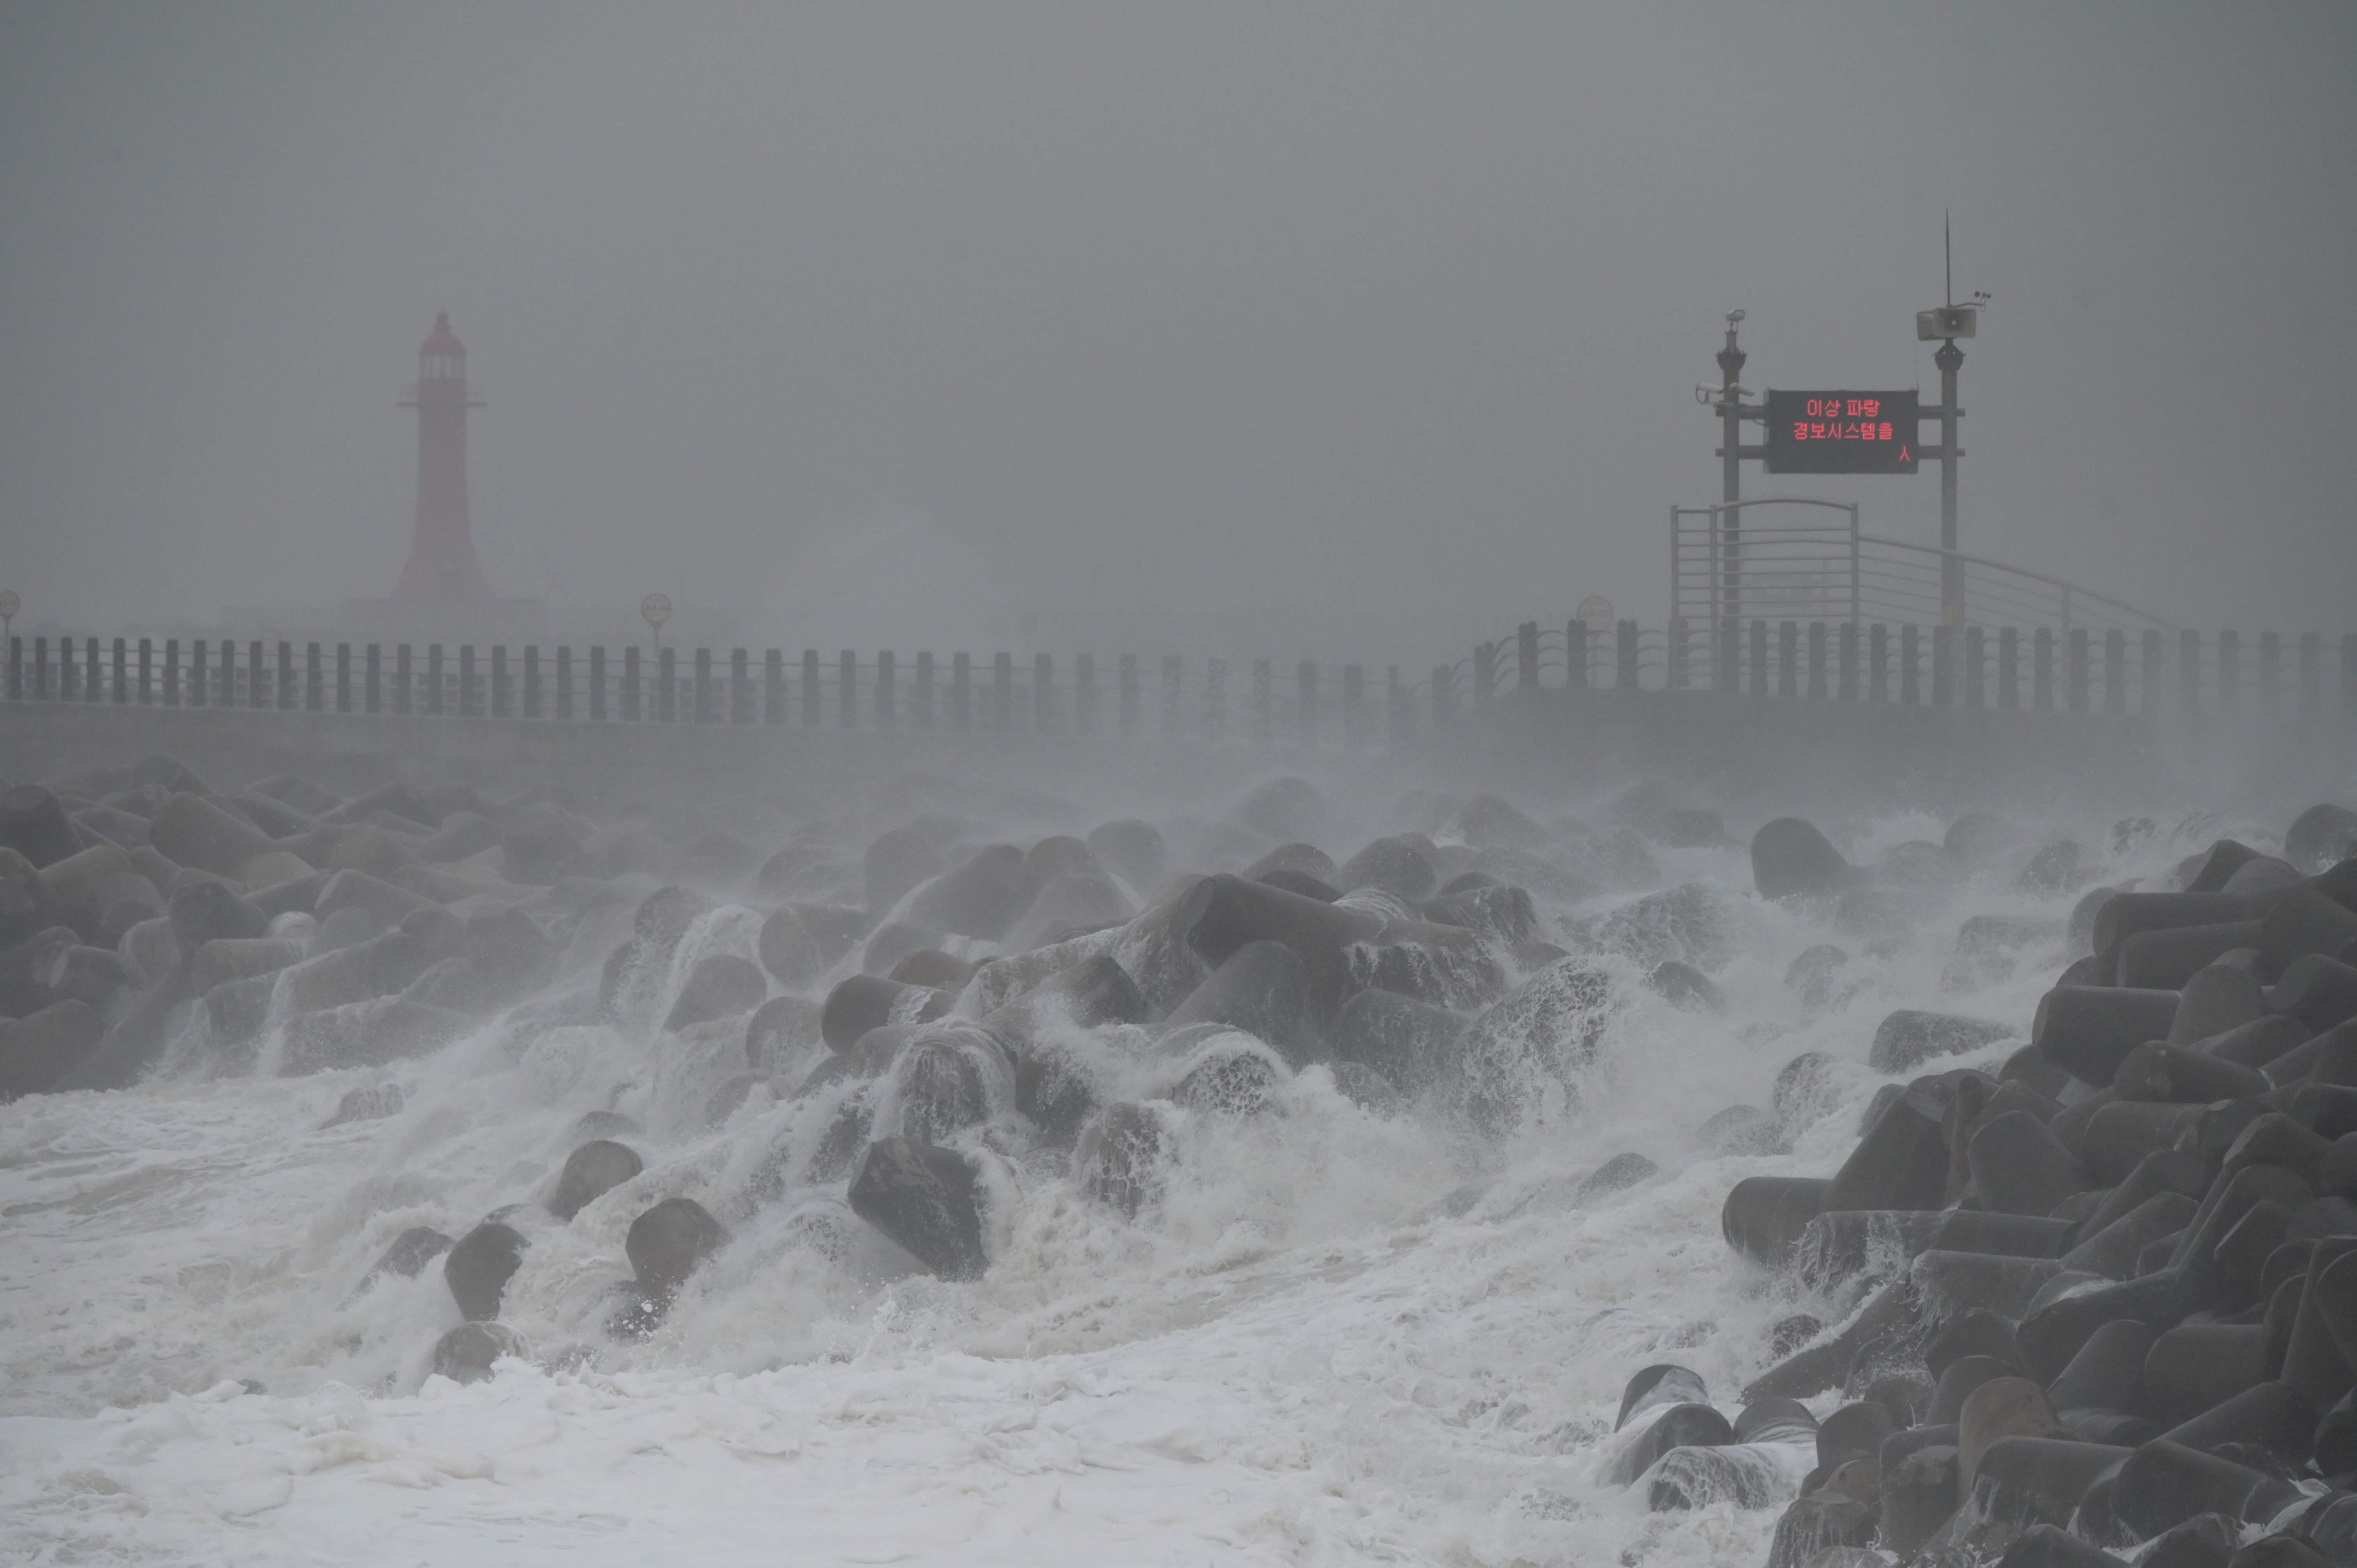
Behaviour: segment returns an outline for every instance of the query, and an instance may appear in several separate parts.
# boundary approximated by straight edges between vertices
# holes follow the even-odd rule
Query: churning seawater
[[[2065,918],[2084,885],[2153,876],[2226,832],[2264,843],[2265,831],[2199,813],[2135,822],[2029,821],[2026,843],[2068,835],[2085,847],[2089,884],[2038,892],[2016,883],[2017,861],[1917,876],[1864,924],[1760,901],[1736,821],[1727,847],[1652,850],[1660,887],[1696,886],[1665,924],[1640,888],[1539,906],[1544,938],[1600,957],[1617,998],[1597,1055],[1555,1112],[1485,1144],[1408,1112],[1365,1110],[1321,1067],[1298,1073],[1259,1115],[1183,1119],[1159,1204],[1132,1222],[1013,1144],[992,1168],[991,1269],[977,1283],[937,1282],[848,1213],[842,1183],[800,1180],[833,1106],[756,1088],[715,1124],[713,1097],[744,1069],[742,1020],[681,1030],[571,1022],[629,915],[584,918],[550,990],[425,1058],[301,1077],[213,1076],[191,1050],[135,1090],[28,1097],[0,1109],[0,1548],[28,1562],[412,1564],[709,1563],[1758,1564],[1781,1506],[1661,1513],[1598,1478],[1623,1383],[1641,1365],[1673,1359],[1700,1371],[1723,1409],[1771,1359],[1770,1326],[1817,1304],[1745,1266],[1719,1239],[1719,1204],[1742,1176],[1827,1173],[1847,1151],[1879,1079],[1864,1064],[1875,1026],[1893,1007],[1930,1007],[2004,1021],[2016,1036],[1953,1065],[2002,1060],[2069,953]],[[426,1375],[435,1340],[460,1319],[439,1268],[361,1283],[392,1238],[417,1224],[457,1235],[500,1209],[531,1240],[502,1313],[533,1354],[468,1387]],[[607,1334],[630,1219],[665,1196],[698,1198],[732,1233],[651,1337],[631,1343]],[[1813,1049],[1838,1059],[1829,1090],[1788,1118],[1783,1153],[1713,1154],[1696,1129],[1732,1103],[1769,1107],[1778,1069]],[[627,1116],[645,1170],[561,1225],[540,1208],[589,1112]],[[754,951],[759,914],[726,900],[698,919],[641,1010],[657,1021],[697,958]],[[1943,834],[1940,818],[1903,811],[1822,822],[1857,863]],[[1664,956],[1706,971],[1726,1009],[1674,1005],[1641,982]],[[1232,843],[1172,825],[1174,869],[1232,869]],[[325,1125],[352,1090],[391,1083],[405,1092],[392,1117]],[[1659,1165],[1631,1187],[1582,1196],[1584,1178],[1624,1152]],[[1794,957],[1824,942],[1847,956],[1817,994],[1787,982]],[[1958,949],[1970,917],[2003,916],[2001,943]],[[1331,853],[1407,825],[1371,812]]]

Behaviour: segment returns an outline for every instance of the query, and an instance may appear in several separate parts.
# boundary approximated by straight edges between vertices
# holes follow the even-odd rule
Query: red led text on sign
[[[1918,397],[1915,392],[1771,392],[1768,395],[1767,465],[1770,472],[1819,473],[1913,473],[1917,467]]]

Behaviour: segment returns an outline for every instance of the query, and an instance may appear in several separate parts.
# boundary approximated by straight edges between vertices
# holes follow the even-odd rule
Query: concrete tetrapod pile
[[[413,1226],[393,1239],[359,1283],[375,1289],[438,1266],[459,1319],[432,1350],[432,1370],[467,1381],[533,1349],[503,1316],[552,1234],[620,1233],[630,1276],[565,1318],[619,1342],[659,1332],[704,1269],[776,1206],[829,1258],[882,1245],[901,1270],[966,1281],[990,1270],[1014,1196],[1060,1179],[1118,1224],[1149,1217],[1189,1127],[1282,1114],[1292,1079],[1315,1070],[1361,1107],[1422,1118],[1478,1145],[1577,1098],[1630,972],[1686,1005],[1710,1005],[1724,950],[1706,888],[1663,888],[1644,835],[1560,816],[1542,824],[1495,797],[1414,799],[1399,809],[1426,826],[1374,839],[1340,862],[1308,842],[1333,816],[1313,785],[1285,778],[1251,791],[1219,823],[1193,822],[1178,850],[1135,817],[1017,845],[940,812],[866,804],[824,818],[774,800],[639,808],[599,818],[558,788],[499,798],[464,784],[391,782],[347,797],[293,775],[218,789],[166,757],[130,768],[95,768],[0,794],[0,1097],[129,1085],[148,1075],[354,1074],[328,1128],[400,1116],[419,1079],[405,1064],[461,1043],[506,1064],[557,1034],[613,1069],[549,1176],[468,1226]],[[711,1133],[750,1144],[726,1180],[660,1147]],[[1651,1165],[1628,1155],[1590,1178],[1598,1193],[1644,1177]],[[1549,912],[1599,894],[1643,894],[1599,917]],[[551,1262],[548,1291],[585,1276]]]
[[[1751,1176],[1727,1194],[1722,1230],[1735,1251],[1826,1311],[1798,1320],[1800,1342],[1747,1387],[1731,1423],[1684,1368],[1647,1367],[1630,1381],[1609,1479],[1644,1485],[1656,1509],[1727,1498],[1760,1507],[1788,1469],[1808,1469],[1775,1532],[1770,1568],[1872,1563],[2357,1563],[2357,814],[2319,805],[2291,824],[2281,857],[2223,840],[2181,865],[2169,888],[2093,891],[2074,921],[2088,947],[2042,998],[2024,1045],[1996,1070],[1937,1070],[1885,1090],[1840,1168],[1823,1177]],[[1753,850],[1761,893],[1798,900],[1831,896],[1849,874],[1810,826],[1790,818],[1762,830]],[[1899,1013],[1877,1037],[1874,1066],[1893,1072],[1988,1039],[1966,1021]],[[1908,1039],[1963,1040],[1912,1055]],[[1820,1420],[1800,1401],[1833,1403]]]

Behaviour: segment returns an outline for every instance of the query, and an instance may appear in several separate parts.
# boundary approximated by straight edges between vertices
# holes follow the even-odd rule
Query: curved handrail
[[[1769,496],[1738,499],[1731,502],[1721,502],[1700,509],[1714,513],[1738,511],[1755,505],[1795,505],[1818,507],[1857,514],[1860,509],[1859,503],[1839,502],[1819,498]]]
[[[1945,558],[2042,582],[2155,624],[2163,629],[2179,630],[2177,624],[2147,609],[2065,579],[1965,553],[1886,537],[1860,533],[1859,542]]]

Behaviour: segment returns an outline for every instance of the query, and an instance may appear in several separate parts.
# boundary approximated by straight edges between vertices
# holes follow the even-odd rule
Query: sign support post
[[[1964,621],[1964,566],[1959,555],[1958,490],[1958,460],[1962,455],[1958,443],[1958,372],[1965,355],[1950,337],[1933,355],[1942,381],[1941,430],[1941,546],[1943,553],[1942,565],[1942,625],[1953,628]]]
[[[1725,346],[1716,357],[1723,374],[1719,409],[1722,419],[1722,503],[1733,503],[1740,499],[1740,392],[1738,377],[1747,357],[1738,345],[1738,329],[1744,313],[1738,309],[1727,316]],[[1736,510],[1721,514],[1724,602],[1718,612],[1720,618],[1740,617],[1740,526]]]

